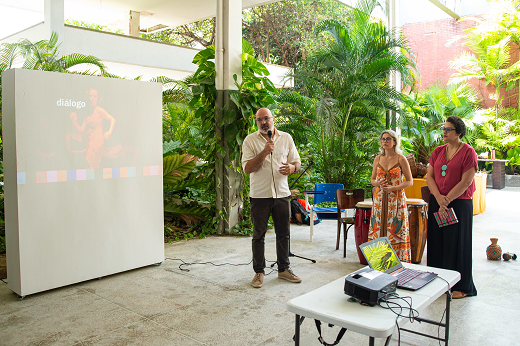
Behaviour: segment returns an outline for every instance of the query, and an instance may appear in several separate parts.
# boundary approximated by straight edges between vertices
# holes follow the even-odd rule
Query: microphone
[[[268,139],[271,140],[272,140],[272,131],[270,130],[267,131]],[[272,152],[270,154],[272,157]]]

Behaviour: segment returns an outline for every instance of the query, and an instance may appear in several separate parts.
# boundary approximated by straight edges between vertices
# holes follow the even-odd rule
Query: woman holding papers
[[[386,236],[389,240],[397,255],[402,262],[411,262],[411,250],[408,214],[404,189],[413,185],[413,180],[409,164],[407,160],[401,153],[399,149],[399,141],[395,132],[391,130],[384,130],[380,136],[380,155],[377,155],[374,161],[371,182],[375,187],[373,198],[373,204],[369,229],[368,240]]]
[[[427,265],[435,267],[458,271],[461,275],[461,279],[452,289],[454,298],[461,298],[478,295],[473,281],[472,274],[472,232],[473,210],[472,197],[475,190],[474,176],[477,170],[477,154],[472,147],[460,140],[466,134],[466,126],[460,118],[455,116],[450,116],[442,128],[445,144],[438,147],[434,150],[429,160],[428,172],[426,178],[430,192],[428,216],[427,249]]]

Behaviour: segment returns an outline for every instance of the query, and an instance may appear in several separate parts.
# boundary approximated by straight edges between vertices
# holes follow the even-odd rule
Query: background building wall
[[[463,51],[470,51],[463,45],[465,41],[461,40],[448,44],[454,37],[465,34],[465,30],[474,26],[475,22],[470,20],[460,21],[451,18],[434,21],[404,25],[402,28],[402,33],[407,39],[409,44],[417,59],[417,66],[421,77],[417,86],[419,90],[423,90],[433,85],[447,85],[450,78],[456,70],[449,68],[449,62],[455,60]],[[494,85],[485,86],[485,80],[470,79],[468,82],[476,88],[482,101],[481,106],[487,108],[494,106],[495,102],[489,95],[495,93]],[[518,108],[518,87],[506,92],[505,88],[501,90],[501,95],[505,97],[502,106]],[[519,53],[518,46],[512,44],[511,51],[511,63],[518,61]]]

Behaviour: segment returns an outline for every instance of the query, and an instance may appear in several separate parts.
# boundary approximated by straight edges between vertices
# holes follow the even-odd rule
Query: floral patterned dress
[[[403,189],[390,192],[385,192],[376,186],[373,197],[373,204],[368,239],[372,240],[376,238],[386,236],[402,262],[411,262],[411,248],[409,230],[409,224],[405,193]],[[393,186],[398,185],[405,181],[400,165],[397,163],[386,172],[380,164],[377,168],[377,178],[385,178]]]

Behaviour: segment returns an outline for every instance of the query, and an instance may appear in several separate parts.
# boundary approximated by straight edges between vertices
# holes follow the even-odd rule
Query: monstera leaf
[[[163,183],[168,184],[176,184],[182,181],[192,172],[195,167],[198,157],[188,154],[177,154],[169,156],[163,158]]]

